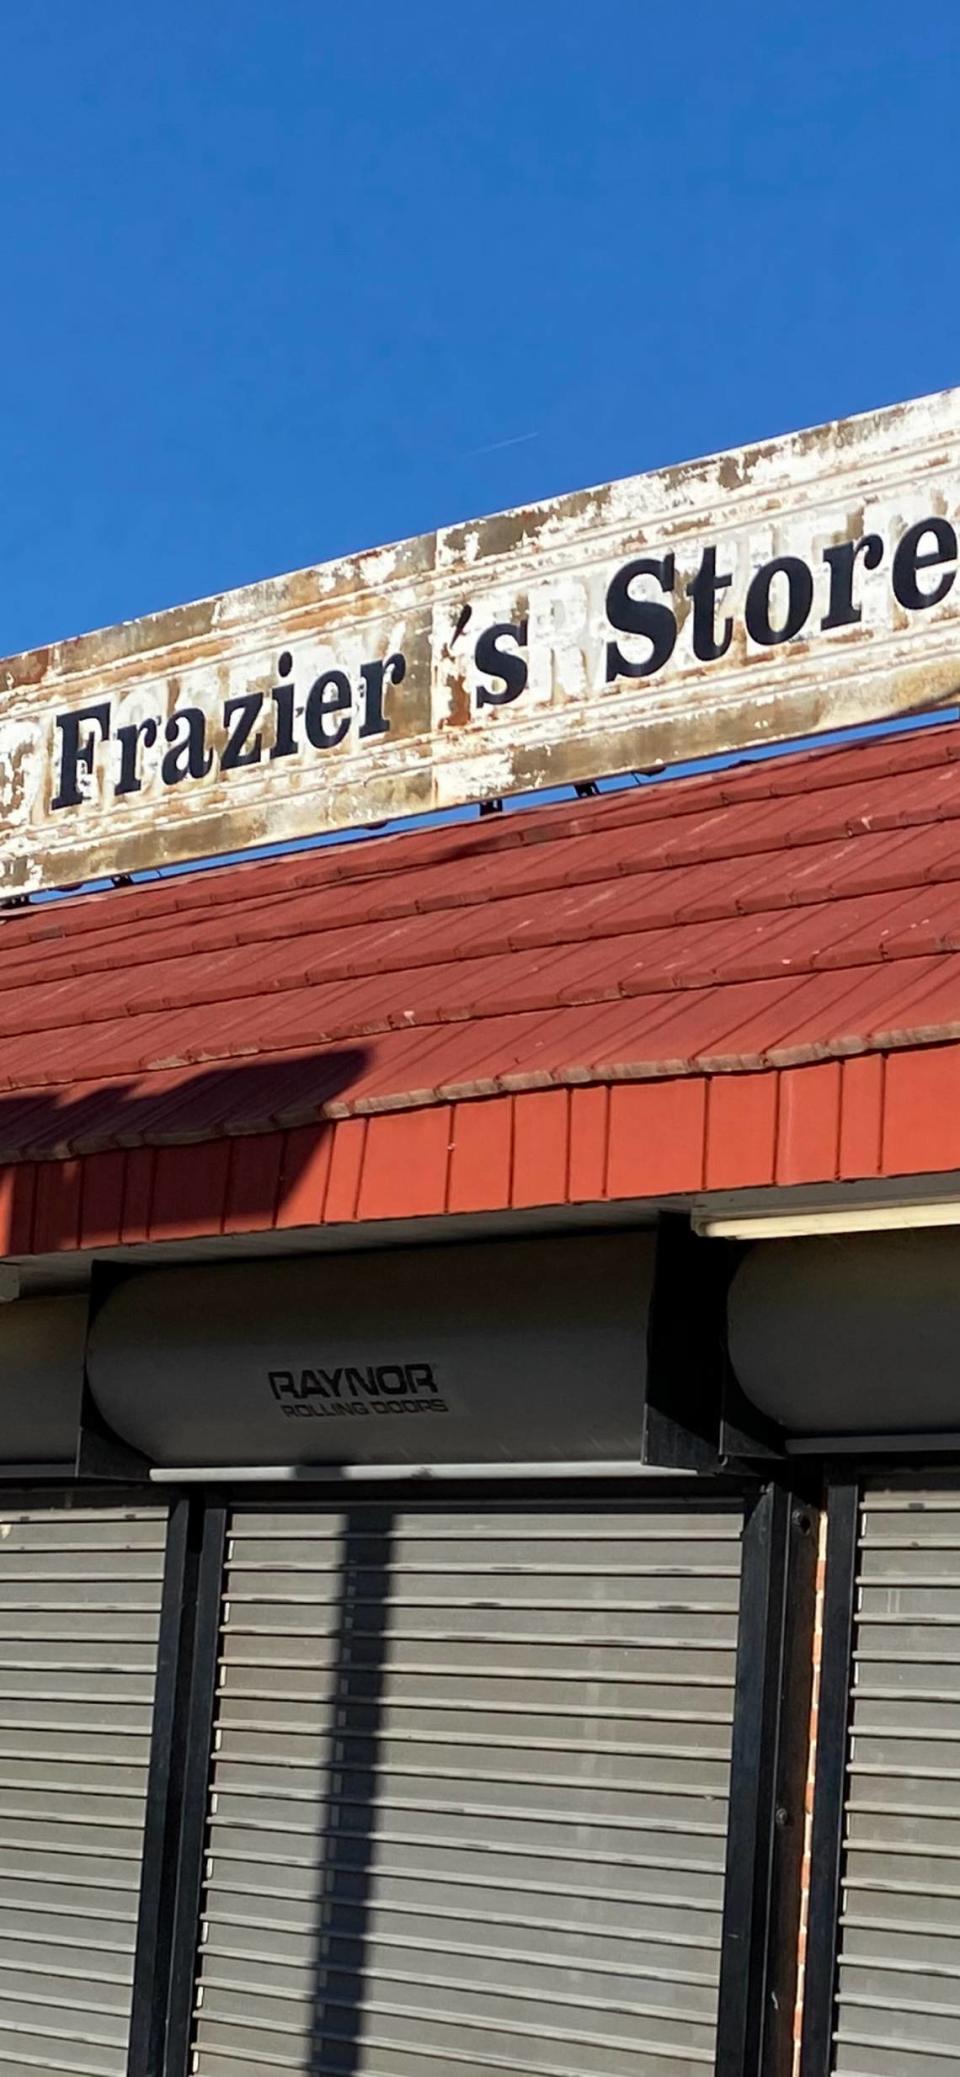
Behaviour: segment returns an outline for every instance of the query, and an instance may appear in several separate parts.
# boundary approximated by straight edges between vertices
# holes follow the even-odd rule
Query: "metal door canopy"
[[[171,863],[781,740],[925,709],[959,696],[960,389],[429,534],[68,641],[0,664],[0,896]]]

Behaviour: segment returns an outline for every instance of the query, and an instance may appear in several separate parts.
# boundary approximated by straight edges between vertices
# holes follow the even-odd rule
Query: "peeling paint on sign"
[[[890,717],[960,697],[958,530],[960,523],[960,390],[441,531],[14,658],[0,665],[0,897],[637,769]]]

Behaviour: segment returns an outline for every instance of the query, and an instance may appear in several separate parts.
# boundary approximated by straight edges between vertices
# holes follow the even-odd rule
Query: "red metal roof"
[[[960,1162],[952,1125],[911,1086],[907,1116],[895,1094],[925,1048],[924,1085],[955,1093],[960,1032],[960,727],[950,726],[447,828],[386,837],[15,911],[0,917],[0,1158],[21,1234],[35,1244],[36,1191],[61,1198],[69,1165],[119,1149],[181,1149],[150,1160],[150,1208],[161,1173],[179,1203],[191,1168],[182,1147],[195,1144],[194,1171],[219,1176],[221,1225],[245,1170],[258,1177],[247,1219],[275,1218],[296,1192],[284,1187],[284,1147],[298,1131],[348,1163],[344,1217],[406,1216],[412,1211],[568,1201],[569,1196],[637,1195],[817,1176],[946,1167]],[[358,1121],[378,1119],[390,1183],[364,1195],[369,1133]],[[65,1234],[86,1230],[79,1167]],[[23,1163],[36,1170],[29,1221],[25,1221]],[[458,1168],[486,1179],[460,1192]],[[425,1168],[443,1160],[443,1193]]]

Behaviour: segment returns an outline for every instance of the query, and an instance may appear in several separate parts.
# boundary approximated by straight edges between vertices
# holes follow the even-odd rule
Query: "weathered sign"
[[[0,663],[0,896],[626,771],[901,714],[960,697],[960,390],[384,547]]]

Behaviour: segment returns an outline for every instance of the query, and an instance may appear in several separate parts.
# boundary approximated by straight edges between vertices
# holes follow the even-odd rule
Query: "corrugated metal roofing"
[[[328,1121],[455,1105],[516,1093],[668,1081],[657,1115],[700,1102],[689,1078],[735,1081],[960,1039],[960,728],[954,725],[483,821],[362,842],[19,910],[0,917],[0,1162],[56,1161],[113,1148],[158,1147],[271,1134]],[[759,1082],[749,1100],[759,1116]]]

